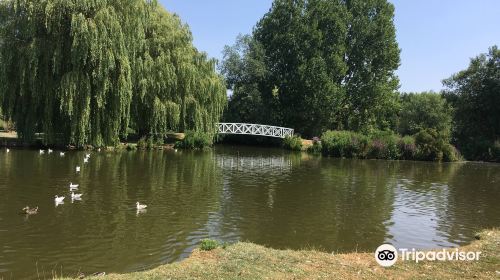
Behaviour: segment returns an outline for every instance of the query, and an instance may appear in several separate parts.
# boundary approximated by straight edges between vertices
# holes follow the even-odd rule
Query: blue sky
[[[500,45],[500,0],[390,0],[396,7],[395,22],[397,30],[397,38],[401,51],[401,65],[397,72],[400,79],[401,91],[419,91],[432,90],[439,91],[442,87],[441,80],[467,67],[470,58],[487,51],[489,47],[495,44]],[[195,46],[200,50],[205,51],[211,56],[220,59],[223,47],[234,43],[236,37],[239,33],[246,34],[251,33],[253,26],[271,7],[272,0],[212,0],[208,1],[182,0],[159,0],[167,10],[179,14],[182,20],[189,25],[193,34]]]

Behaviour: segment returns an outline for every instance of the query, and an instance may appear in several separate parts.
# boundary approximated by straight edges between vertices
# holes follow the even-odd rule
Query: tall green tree
[[[258,52],[249,52],[244,56],[225,56],[225,63],[234,67],[223,73],[229,81],[234,77],[246,77],[258,67],[263,75],[256,80],[239,79],[235,86],[235,100],[241,97],[251,97],[259,95],[259,98],[251,98],[263,104],[268,112],[266,116],[269,123],[293,127],[306,136],[315,136],[328,129],[344,129],[365,130],[394,126],[393,122],[386,121],[387,111],[394,115],[398,99],[395,91],[398,85],[398,80],[394,73],[399,64],[399,51],[395,38],[395,30],[393,22],[394,7],[385,0],[357,1],[295,0],[275,0],[270,10],[256,25],[250,41]],[[249,57],[260,62],[252,64],[246,63]],[[233,104],[239,106],[239,103],[230,103],[229,111],[234,111]]]
[[[45,144],[73,144],[79,146],[90,144],[96,146],[113,145],[127,135],[127,128],[132,127],[143,133],[162,134],[171,129],[195,129],[213,133],[225,105],[225,87],[222,78],[215,73],[215,62],[196,50],[192,45],[192,39],[188,28],[181,23],[178,17],[168,13],[155,1],[133,0],[42,0],[7,0],[0,3],[0,96],[4,115],[15,122],[20,137],[27,141],[32,140],[36,132],[43,132]]]
[[[399,118],[398,132],[403,135],[413,135],[424,129],[435,129],[439,134],[448,139],[451,135],[452,115],[452,108],[441,94],[433,92],[423,92],[421,93],[403,93],[401,96],[401,110]]]
[[[468,68],[455,74],[442,82],[448,88],[444,91],[444,95],[454,108],[454,119],[453,140],[457,146],[467,159],[494,160],[500,161],[500,51],[496,45],[490,48],[488,53],[479,55],[471,60]]]

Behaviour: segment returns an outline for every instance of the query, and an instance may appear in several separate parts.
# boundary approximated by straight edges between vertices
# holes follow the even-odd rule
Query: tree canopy
[[[372,0],[368,1],[354,0],[345,1],[307,0],[275,0],[269,12],[257,23],[251,36],[240,37],[235,46],[225,48],[221,71],[227,79],[229,88],[233,90],[233,95],[230,100],[228,115],[241,119],[250,117],[265,118],[265,123],[292,127],[306,136],[317,136],[327,129],[340,129],[369,130],[375,128],[387,128],[393,126],[388,115],[396,113],[398,80],[394,73],[399,65],[399,51],[395,36],[395,28],[393,23],[394,7],[385,0]]]
[[[451,133],[452,117],[452,108],[441,94],[433,92],[423,92],[421,93],[405,93],[401,95],[401,111],[399,117],[398,132],[403,135],[413,135],[424,129],[434,129],[445,138],[449,138]]]
[[[143,134],[164,134],[170,130],[186,130],[193,129],[213,133],[226,104],[226,89],[222,77],[215,72],[215,61],[193,48],[191,33],[178,17],[167,12],[156,1],[134,0],[8,0],[0,2],[0,102],[5,117],[14,121],[20,137],[28,141],[34,138],[36,132],[42,132],[45,144],[62,143],[80,146],[87,144],[98,146],[116,144],[120,137],[126,137],[128,128],[132,128]]]
[[[497,46],[492,46],[487,54],[482,54],[472,59],[468,68],[455,74],[442,82],[447,88],[444,92],[445,97],[454,108],[454,119],[453,140],[468,159],[496,160],[500,162],[500,51]]]

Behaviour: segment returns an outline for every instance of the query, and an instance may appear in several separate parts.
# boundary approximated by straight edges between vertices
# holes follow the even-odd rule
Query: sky
[[[401,65],[397,71],[400,81],[400,92],[418,92],[430,90],[438,91],[443,88],[441,81],[455,73],[466,68],[471,58],[488,51],[489,46],[500,45],[500,0],[389,0],[395,7],[395,16],[394,20],[397,32],[397,39],[401,53]],[[179,15],[183,22],[189,24],[194,40],[194,44],[199,50],[207,52],[211,56],[221,60],[224,45],[233,45],[238,34],[249,34],[257,22],[271,7],[272,0],[212,0],[208,1],[190,0],[159,0],[166,9]]]

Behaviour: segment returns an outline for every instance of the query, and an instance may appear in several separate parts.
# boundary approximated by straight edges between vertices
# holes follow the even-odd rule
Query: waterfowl
[[[70,184],[69,188],[72,189],[76,189],[80,186],[77,184],[72,184],[72,182],[70,182]]]
[[[44,150],[40,149],[39,152],[39,154],[44,154],[46,152]]]
[[[136,202],[136,206],[137,210],[141,210],[147,208],[147,205],[141,204],[138,202]]]
[[[34,208],[29,208],[31,207],[27,206],[22,209],[24,214],[31,215],[37,214],[38,210],[38,206]]]
[[[71,192],[71,196],[72,200],[74,199],[78,200],[81,199],[82,194],[76,194],[73,192]]]
[[[77,166],[76,168],[76,172],[80,172],[80,166]]]
[[[64,196],[58,197],[60,196],[55,195],[55,201],[58,205],[58,203],[62,203],[65,197]]]
[[[53,152],[53,150],[49,148],[48,151],[49,154]]]
[[[10,149],[7,148],[6,151],[8,154],[10,151]]]
[[[60,152],[59,154],[62,158],[65,154],[64,152]]]
[[[90,154],[86,154],[85,158],[86,156],[86,158],[90,158]]]
[[[88,163],[89,158],[88,160],[88,158],[84,158],[84,163]]]
[[[101,150],[101,148],[98,148],[97,151],[100,152]]]

